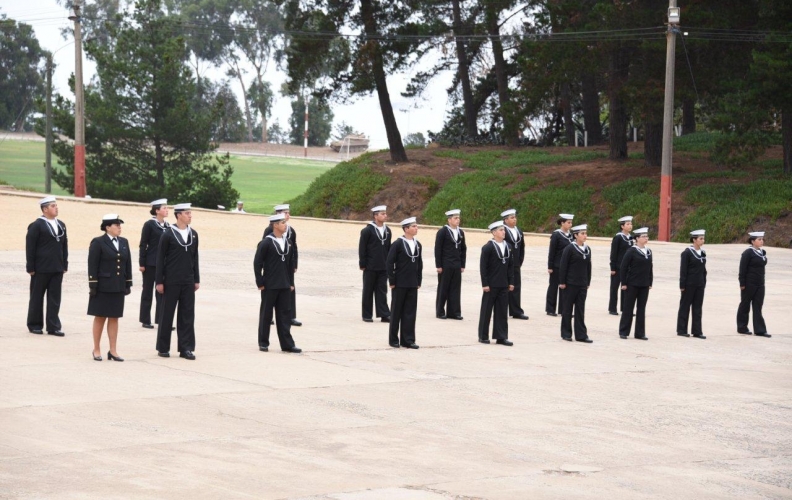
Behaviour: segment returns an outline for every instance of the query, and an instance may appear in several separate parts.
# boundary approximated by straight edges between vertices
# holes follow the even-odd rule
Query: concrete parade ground
[[[70,254],[60,315],[66,337],[31,335],[26,329],[29,277],[25,272],[25,230],[40,213],[36,194],[0,193],[0,312],[0,498],[87,499],[127,498],[377,500],[505,499],[792,498],[792,249],[769,248],[764,313],[772,339],[736,334],[735,318],[739,297],[738,262],[745,245],[706,245],[708,281],[704,305],[704,340],[676,336],[679,257],[686,245],[652,242],[655,278],[647,309],[647,341],[618,338],[618,317],[607,315],[609,238],[592,241],[594,275],[585,309],[591,345],[560,340],[559,318],[545,315],[547,236],[527,236],[522,303],[530,321],[508,320],[512,347],[476,343],[480,302],[479,255],[488,233],[468,230],[468,262],[462,289],[463,322],[435,319],[434,305],[437,282],[433,254],[435,229],[421,227],[417,237],[424,246],[424,281],[418,297],[417,350],[389,348],[386,324],[361,322],[361,276],[357,261],[358,234],[363,224],[293,219],[301,258],[296,276],[297,316],[305,325],[291,330],[302,355],[281,353],[274,338],[269,353],[257,351],[257,328],[260,297],[253,278],[253,256],[267,218],[194,210],[193,226],[200,235],[201,288],[196,295],[196,361],[176,356],[175,332],[170,359],[157,357],[154,330],[142,329],[138,319],[141,279],[138,271],[120,325],[118,352],[126,362],[107,362],[107,338],[103,337],[103,363],[92,361],[91,317],[87,316],[87,250],[105,212],[118,212],[126,222],[121,235],[129,239],[135,260],[142,224],[149,218],[147,205],[59,199],[60,217],[68,227]],[[395,236],[402,234],[397,222],[390,221]]]

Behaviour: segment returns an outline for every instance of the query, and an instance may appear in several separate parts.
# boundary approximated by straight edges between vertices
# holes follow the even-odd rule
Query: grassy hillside
[[[371,153],[337,167],[314,181],[305,193],[292,200],[295,214],[364,220],[369,218],[368,208],[375,204],[387,204],[391,222],[413,215],[428,224],[444,224],[444,211],[452,208],[462,208],[463,226],[484,228],[506,208],[517,208],[520,227],[527,231],[549,232],[556,228],[555,220],[559,212],[575,213],[577,221],[590,224],[590,235],[613,235],[618,229],[617,217],[628,214],[635,216],[637,225],[648,225],[656,238],[659,203],[659,168],[644,167],[642,144],[631,144],[630,159],[624,162],[609,162],[606,147],[583,148],[511,149],[499,147],[410,150],[410,163],[401,165],[391,164],[386,153]],[[742,241],[747,230],[769,230],[768,243],[786,247],[792,237],[792,178],[783,175],[779,148],[772,148],[763,159],[740,170],[721,169],[707,160],[714,137],[709,134],[696,134],[675,139],[672,224],[674,241],[686,241],[689,230],[705,227],[711,243]]]
[[[332,168],[333,163],[296,159],[267,157],[231,156],[231,163],[235,170],[232,179],[234,186],[240,193],[248,212],[269,213],[274,205],[279,204],[304,192],[316,177]],[[5,140],[0,143],[0,180],[22,190],[44,192],[44,171],[43,167],[45,147],[44,142]],[[53,182],[52,190],[55,195],[65,195],[69,193]],[[62,168],[57,162],[57,158],[53,156],[53,168]]]

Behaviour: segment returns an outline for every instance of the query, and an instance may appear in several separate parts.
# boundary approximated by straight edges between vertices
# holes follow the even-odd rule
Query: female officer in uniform
[[[124,361],[117,353],[116,346],[118,331],[118,319],[123,316],[125,295],[131,293],[132,279],[132,262],[129,244],[127,239],[120,237],[122,221],[117,214],[108,214],[103,217],[100,228],[106,234],[93,239],[90,244],[88,258],[88,268],[90,296],[87,314],[95,316],[93,324],[93,338],[94,342],[93,355],[95,361],[102,361],[100,342],[106,319],[110,347],[107,355],[109,360]]]
[[[739,282],[741,293],[741,300],[737,314],[737,333],[750,335],[752,333],[748,328],[749,311],[753,308],[753,318],[754,336],[772,337],[767,332],[766,325],[762,313],[765,291],[765,269],[767,262],[767,256],[766,251],[762,249],[764,238],[764,232],[750,232],[749,237],[750,247],[743,252],[740,262],[739,271]]]
[[[574,214],[559,214],[559,218],[557,222],[560,228],[554,231],[551,236],[548,257],[548,264],[549,284],[547,292],[545,309],[547,314],[551,316],[558,316],[557,311],[561,309],[558,298],[563,292],[559,287],[559,269],[562,255],[565,248],[573,242],[573,239],[570,232],[573,222]]]
[[[687,332],[689,316],[692,308],[693,321],[691,330],[694,338],[705,339],[702,330],[702,308],[707,275],[706,264],[706,252],[701,248],[705,241],[705,230],[701,229],[690,232],[691,246],[681,253],[680,282],[681,297],[677,322],[677,336],[690,337]]]
[[[152,216],[143,226],[139,248],[139,269],[143,274],[143,284],[141,296],[139,320],[143,328],[154,329],[151,319],[151,310],[152,300],[156,293],[156,303],[154,323],[159,323],[159,317],[161,313],[161,294],[155,292],[156,260],[158,246],[160,239],[169,226],[165,219],[168,215],[167,199],[159,199],[151,202],[151,208],[150,212]]]

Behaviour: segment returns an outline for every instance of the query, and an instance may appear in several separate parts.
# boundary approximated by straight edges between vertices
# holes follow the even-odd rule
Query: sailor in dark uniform
[[[177,309],[176,327],[180,357],[194,361],[195,339],[194,321],[195,315],[195,293],[200,287],[199,257],[198,248],[199,242],[198,233],[191,228],[191,203],[185,203],[173,206],[176,220],[176,224],[169,227],[162,235],[157,254],[155,279],[157,291],[163,295],[162,313],[158,327],[156,348],[160,357],[169,357],[173,319]]]
[[[478,330],[478,342],[490,345],[489,332],[490,319],[494,313],[492,338],[496,340],[497,344],[512,346],[513,342],[508,339],[508,316],[509,292],[514,291],[514,257],[515,253],[512,248],[505,240],[507,231],[504,222],[500,220],[488,225],[493,239],[482,247],[480,258],[480,273],[483,292],[482,296]]]
[[[436,317],[440,319],[448,318],[462,321],[461,308],[461,294],[462,274],[465,270],[466,260],[466,243],[464,232],[460,227],[460,209],[454,209],[445,212],[448,223],[437,232],[434,250],[436,268],[438,275],[438,284],[436,300]]]
[[[42,198],[39,202],[42,215],[28,226],[26,238],[26,270],[31,278],[27,326],[30,333],[43,334],[45,326],[48,334],[60,337],[64,336],[59,316],[61,297],[61,287],[64,273],[68,271],[68,242],[65,224],[57,218],[58,206],[54,196]],[[45,293],[47,297],[46,325],[44,320],[44,299]]]
[[[387,258],[386,265],[392,295],[391,312],[391,319],[389,331],[389,343],[391,347],[403,347],[417,349],[415,329],[418,290],[421,286],[423,265],[422,260],[422,246],[415,237],[418,231],[418,227],[414,216],[400,222],[405,235],[398,238],[391,247]]]
[[[565,248],[573,242],[573,238],[570,232],[573,222],[574,214],[559,214],[559,218],[557,222],[560,228],[554,231],[551,236],[548,254],[548,265],[549,283],[546,298],[546,313],[551,316],[558,316],[557,311],[560,311],[559,297],[563,295],[563,291],[559,287],[558,275],[561,257]]]
[[[680,276],[680,287],[681,295],[677,323],[677,336],[690,337],[687,331],[689,316],[692,308],[693,317],[691,330],[693,338],[705,339],[702,330],[702,308],[707,275],[706,264],[706,252],[701,248],[705,241],[705,230],[701,229],[690,232],[691,246],[684,250],[681,255]]]
[[[750,232],[749,237],[750,247],[742,253],[739,268],[739,281],[741,293],[741,300],[737,314],[737,329],[738,333],[750,335],[752,333],[748,328],[749,311],[753,309],[753,318],[754,336],[771,337],[767,330],[762,311],[765,294],[765,268],[767,264],[767,252],[762,249],[764,241],[764,232]]]
[[[386,260],[391,246],[392,232],[385,224],[387,218],[386,205],[372,207],[373,220],[361,230],[359,242],[359,267],[363,274],[362,319],[366,322],[373,322],[373,307],[376,300],[376,316],[386,323],[390,321],[390,312],[387,301],[387,283]]]
[[[621,231],[614,236],[611,246],[610,259],[610,293],[608,309],[610,315],[619,315],[617,304],[620,304],[623,309],[624,295],[620,286],[621,280],[619,274],[620,265],[623,258],[628,249],[635,244],[631,234],[633,227],[633,216],[625,216],[618,219]],[[619,296],[622,296],[619,302]]]
[[[592,255],[591,248],[586,244],[587,236],[587,225],[583,224],[570,228],[574,238],[574,243],[567,245],[562,254],[558,274],[559,288],[564,291],[561,297],[562,305],[561,336],[563,340],[572,341],[573,330],[572,325],[573,309],[574,311],[574,337],[577,342],[592,343],[587,334],[587,328],[585,324],[585,305],[587,297],[587,291],[590,285],[592,272]]]
[[[139,269],[143,274],[143,284],[141,296],[139,320],[143,328],[154,329],[151,319],[151,310],[152,300],[156,293],[155,319],[154,323],[158,323],[161,312],[161,295],[154,291],[155,284],[157,251],[160,239],[170,225],[165,219],[168,215],[167,199],[158,199],[150,203],[151,207],[150,213],[152,217],[143,225],[139,247]]]
[[[281,204],[274,207],[275,214],[284,214],[286,223],[287,223],[286,238],[289,240],[293,254],[294,264],[294,272],[297,273],[298,259],[298,247],[296,241],[296,233],[292,226],[288,223],[290,219],[290,204]],[[290,321],[292,326],[302,326],[302,323],[296,319],[296,290],[291,290],[291,302],[290,311],[291,317]],[[273,232],[271,223],[265,230],[263,237],[264,238]]]
[[[509,314],[512,318],[524,320],[529,319],[521,306],[521,267],[524,261],[525,253],[525,245],[523,233],[517,225],[516,209],[509,209],[501,213],[501,217],[505,225],[505,241],[509,245],[514,263],[514,290],[508,293],[509,303]]]
[[[100,228],[105,234],[95,238],[90,243],[88,258],[89,297],[88,314],[94,316],[93,327],[93,360],[102,361],[100,343],[103,330],[106,322],[109,342],[108,360],[125,361],[117,352],[117,339],[119,327],[119,318],[123,317],[125,296],[130,294],[132,285],[132,263],[131,252],[128,240],[120,236],[123,222],[117,214],[107,214],[103,216]]]
[[[624,339],[628,338],[632,327],[633,315],[633,310],[636,309],[635,320],[636,318],[635,339],[647,340],[645,329],[645,310],[648,296],[653,284],[653,266],[652,251],[645,246],[649,239],[648,228],[644,227],[634,231],[635,239],[635,245],[628,250],[622,261],[619,274],[622,281],[622,288],[625,292],[623,313],[620,320],[619,331],[620,338]]]
[[[259,313],[258,342],[260,351],[267,352],[269,348],[269,338],[274,307],[279,342],[282,352],[300,353],[301,349],[297,348],[290,332],[291,325],[290,316],[291,291],[294,287],[294,252],[285,234],[287,227],[285,214],[277,214],[269,218],[272,232],[259,242],[254,259],[254,269],[256,284],[261,293],[261,304]]]

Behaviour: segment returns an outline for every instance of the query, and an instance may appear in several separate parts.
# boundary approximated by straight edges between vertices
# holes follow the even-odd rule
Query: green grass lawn
[[[287,158],[239,156],[231,156],[231,163],[235,170],[232,179],[234,187],[238,190],[248,212],[259,213],[270,213],[274,205],[282,203],[303,193],[315,178],[333,167],[334,163]],[[43,167],[45,147],[44,142],[36,142],[5,140],[0,143],[0,180],[21,189],[44,192],[44,171]],[[54,194],[65,195],[69,193],[53,182],[52,190]],[[55,169],[60,167],[53,155],[53,165]]]

